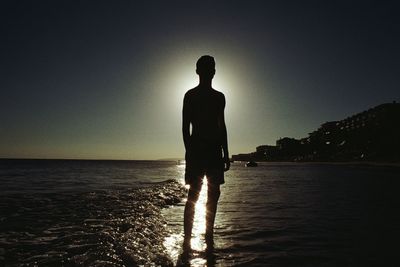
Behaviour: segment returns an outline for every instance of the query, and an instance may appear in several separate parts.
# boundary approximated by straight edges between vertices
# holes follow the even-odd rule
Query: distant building
[[[263,145],[256,147],[257,160],[275,160],[278,153],[278,149],[277,146],[267,145]]]
[[[249,161],[254,160],[254,156],[253,158],[254,153],[240,153],[242,154],[232,155],[232,160],[237,161]]]
[[[384,104],[378,106],[346,118],[343,120],[323,123],[320,128],[309,135],[309,146],[316,158],[327,160],[361,160],[398,159],[399,155],[400,117],[400,103],[393,102]]]
[[[282,161],[342,161],[367,160],[378,161],[382,160],[387,161],[400,161],[400,103],[393,102],[380,105],[370,109],[338,121],[331,121],[323,123],[318,129],[312,132],[306,137],[299,139],[287,137],[281,138],[276,141],[276,146],[266,145],[262,145],[257,147],[255,152],[245,154],[233,155],[233,160]]]

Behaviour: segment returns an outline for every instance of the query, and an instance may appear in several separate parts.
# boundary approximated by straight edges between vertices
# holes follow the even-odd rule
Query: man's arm
[[[188,151],[189,147],[190,139],[190,115],[188,111],[188,98],[186,94],[185,94],[183,103],[182,118],[182,129],[183,139],[186,151]]]
[[[230,166],[229,154],[228,149],[227,133],[224,115],[225,103],[226,103],[224,94],[223,96],[223,103],[221,112],[220,116],[220,120],[221,126],[220,124],[221,129],[222,139],[222,146],[224,158],[224,165],[225,165],[224,169],[225,171],[229,170]]]

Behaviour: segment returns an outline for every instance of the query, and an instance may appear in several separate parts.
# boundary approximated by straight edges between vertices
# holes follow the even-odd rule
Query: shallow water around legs
[[[194,245],[199,244],[184,262],[180,256],[183,233],[183,204],[162,211],[168,223],[169,234],[165,242],[169,254],[177,265],[192,266],[397,266],[396,253],[397,243],[400,237],[400,219],[397,211],[400,207],[400,198],[398,192],[400,168],[392,167],[356,165],[304,164],[277,164],[265,163],[256,168],[247,168],[236,162],[226,176],[226,184],[222,186],[215,227],[215,250],[211,253],[205,252],[204,237],[200,234],[194,235]],[[198,219],[197,223],[204,225],[204,221]],[[197,211],[204,214],[204,208]]]

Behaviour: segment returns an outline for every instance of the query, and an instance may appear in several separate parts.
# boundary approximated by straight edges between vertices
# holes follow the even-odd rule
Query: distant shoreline
[[[38,161],[42,160],[69,161],[140,161],[144,162],[163,161],[168,161],[173,162],[171,161],[176,161],[178,160],[170,159],[88,159],[70,158],[0,158],[0,160],[29,160],[33,161],[37,160]]]
[[[400,162],[385,162],[363,161],[344,161],[342,162],[336,161],[287,161],[257,161],[255,162],[262,163],[281,165],[289,164],[294,165],[292,164],[306,165],[357,165],[376,166],[387,166],[400,167]],[[245,163],[247,161],[234,161],[237,162]]]
[[[282,165],[291,164],[291,165],[295,164],[302,165],[313,165],[317,164],[322,165],[355,165],[378,166],[385,166],[400,167],[400,162],[368,161],[256,161],[260,163]],[[31,161],[42,161],[46,160],[53,161],[124,161],[126,162],[131,161],[152,162],[156,161],[163,162],[176,162],[183,159],[161,159],[149,160],[127,159],[74,159],[52,158],[0,158],[0,160],[7,161],[19,160],[24,161],[22,160]],[[233,161],[236,163],[246,163],[246,161]]]

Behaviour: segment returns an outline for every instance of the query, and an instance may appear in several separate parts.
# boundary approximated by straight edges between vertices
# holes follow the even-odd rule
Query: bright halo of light
[[[197,86],[199,82],[199,79],[197,75],[195,75],[188,73],[190,74],[178,76],[174,82],[175,92],[176,92],[175,99],[183,100],[183,96],[188,90],[193,88]],[[232,87],[229,81],[229,78],[225,75],[216,73],[216,75],[213,80],[212,85],[212,87],[216,90],[223,92],[226,96],[227,97],[231,98],[232,92]],[[216,76],[219,75],[218,77]]]

